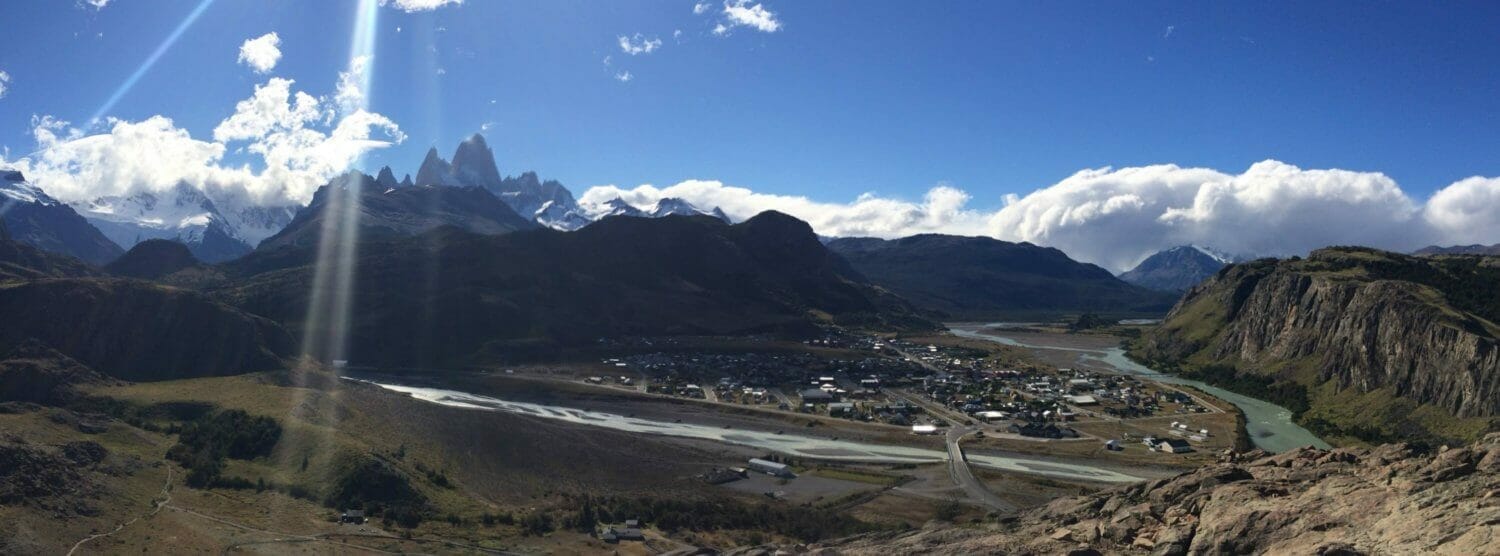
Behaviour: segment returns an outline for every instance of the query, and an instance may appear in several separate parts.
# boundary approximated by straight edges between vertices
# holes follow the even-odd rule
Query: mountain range
[[[360,209],[356,221],[361,239],[416,235],[443,226],[452,226],[480,234],[498,234],[537,228],[535,221],[519,215],[508,205],[487,190],[471,186],[436,186],[428,185],[388,188],[381,187],[380,180],[354,170],[335,178],[316,192],[310,204],[300,210],[287,226],[261,243],[261,250],[292,246],[315,246],[325,232],[330,214],[340,217],[342,210],[353,204]]]
[[[735,225],[705,216],[670,216],[656,219],[609,217],[572,233],[541,228],[500,235],[480,235],[453,227],[442,227],[418,236],[392,236],[359,243],[351,360],[386,365],[449,365],[532,354],[552,354],[561,347],[585,345],[603,338],[685,335],[808,334],[820,323],[930,330],[936,326],[917,317],[905,302],[873,287],[821,244],[805,222],[772,211]],[[289,249],[264,249],[222,267],[226,280],[206,288],[218,299],[300,331],[311,297],[314,253],[309,246],[292,244]]]
[[[1421,256],[1446,255],[1478,255],[1493,256],[1500,255],[1500,244],[1487,245],[1473,244],[1475,245],[1451,246],[1446,247],[1438,246],[1430,246],[1417,250],[1413,254]]]
[[[234,259],[251,251],[260,241],[284,227],[296,210],[293,206],[258,206],[226,194],[219,194],[217,200],[204,191],[182,182],[169,189],[156,192],[142,192],[127,196],[104,196],[73,206],[114,243],[125,249],[149,239],[170,239],[186,244],[195,257],[208,262],[219,262]]]
[[[1121,280],[1153,290],[1179,293],[1188,289],[1216,273],[1225,266],[1235,262],[1234,258],[1203,247],[1187,245],[1170,248],[1156,253],[1145,259],[1135,267],[1119,276]]]
[[[1172,305],[1174,296],[1125,283],[1099,266],[1075,261],[1059,250],[1026,243],[1012,243],[989,238],[926,234],[891,240],[871,238],[845,238],[828,240],[827,245],[873,283],[891,291],[918,306],[946,318],[969,319],[1007,318],[1026,313],[1086,312],[1131,313],[1159,313]]]

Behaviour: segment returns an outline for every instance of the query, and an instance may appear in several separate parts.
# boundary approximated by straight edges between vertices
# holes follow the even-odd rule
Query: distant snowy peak
[[[108,196],[73,204],[74,208],[113,242],[126,250],[147,239],[168,239],[182,242],[201,260],[211,263],[232,259],[248,252],[263,239],[272,235],[289,223],[296,210],[294,206],[258,206],[240,197],[226,196],[216,199],[204,191],[183,182],[172,188],[156,192],[143,192],[128,196]]]
[[[1196,250],[1209,257],[1219,262],[1227,265],[1244,260],[1244,258],[1230,255],[1218,250],[1208,247],[1196,245],[1184,246]]]
[[[50,206],[61,203],[48,195],[39,188],[27,182],[24,176],[20,171],[12,170],[0,170],[0,195],[5,199],[0,199],[0,203],[8,204],[12,202],[31,203]]]
[[[632,205],[621,198],[617,197],[608,201],[596,208],[594,215],[595,220],[611,216],[647,217],[649,215],[645,211]]]
[[[701,215],[712,216],[728,222],[728,217],[717,206],[710,210],[704,210],[680,198],[670,197],[660,199],[650,211],[651,217],[660,217],[670,215]]]
[[[1129,283],[1155,290],[1174,292],[1184,291],[1216,273],[1225,266],[1237,262],[1237,258],[1207,247],[1192,245],[1183,245],[1164,250],[1149,256],[1134,268],[1119,275],[1121,279]]]
[[[43,250],[69,255],[93,264],[105,264],[121,254],[123,250],[77,213],[73,207],[50,196],[40,188],[28,182],[22,172],[11,169],[0,169],[0,228],[5,238],[21,242]]]
[[[688,216],[694,216],[701,215],[714,217],[729,223],[730,219],[724,212],[717,207],[707,210],[698,207],[683,199],[672,197],[660,199],[649,207],[642,207],[634,205],[621,198],[617,197],[589,208],[594,220],[612,216],[625,216],[655,218],[673,215]]]

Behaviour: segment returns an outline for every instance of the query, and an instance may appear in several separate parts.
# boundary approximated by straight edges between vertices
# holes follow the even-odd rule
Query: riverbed
[[[635,433],[654,434],[715,441],[758,448],[798,457],[823,460],[870,463],[921,464],[947,461],[943,451],[914,447],[835,440],[751,430],[742,430],[680,422],[672,423],[567,407],[512,401],[454,390],[401,384],[387,379],[344,377],[348,380],[370,384],[426,402],[464,409],[505,412]],[[1146,478],[1099,467],[1017,456],[970,453],[966,458],[971,464],[1001,471],[1030,474],[1068,480],[1113,483],[1138,482]]]
[[[1331,446],[1294,422],[1291,411],[1271,403],[1196,381],[1157,371],[1130,360],[1120,346],[1091,345],[1087,342],[1070,341],[1067,335],[1008,331],[1002,323],[949,323],[948,328],[957,336],[991,341],[1001,344],[1034,350],[1059,351],[1077,353],[1075,359],[1079,364],[1150,379],[1164,383],[1194,387],[1235,406],[1245,415],[1247,432],[1253,445],[1270,452],[1280,452],[1310,445],[1326,449]]]

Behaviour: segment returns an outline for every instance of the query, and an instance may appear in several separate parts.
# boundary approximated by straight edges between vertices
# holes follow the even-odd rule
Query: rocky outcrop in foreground
[[[1422,455],[1403,445],[1385,445],[1372,449],[1298,450],[1272,456],[1259,451],[1223,457],[1220,463],[1172,478],[1142,483],[1081,497],[1063,498],[992,524],[974,527],[933,524],[914,532],[868,535],[818,545],[741,550],[739,554],[769,554],[778,550],[824,554],[1129,554],[1493,554],[1500,545],[1500,432],[1472,446],[1442,449]]]

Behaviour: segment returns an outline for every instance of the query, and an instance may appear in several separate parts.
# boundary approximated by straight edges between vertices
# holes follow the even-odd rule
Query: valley
[[[1287,484],[1303,508],[1319,508],[1323,491],[1411,503],[1416,491],[1370,488],[1352,463],[1370,461],[1484,517],[1494,478],[1494,259],[1434,252],[1418,257],[1357,248],[1329,248],[1302,258],[1240,262],[1191,245],[1162,251],[1119,277],[1050,247],[930,233],[896,240],[820,237],[808,222],[772,210],[740,220],[669,197],[643,208],[616,199],[592,206],[532,172],[501,178],[484,138],[475,134],[447,161],[431,151],[415,178],[347,172],[328,181],[290,220],[246,253],[217,261],[190,240],[146,238],[104,264],[75,258],[83,247],[49,242],[84,221],[13,174],[10,198],[50,209],[55,233],[28,219],[24,234],[0,242],[0,463],[0,553],[145,553],[164,544],[200,552],[763,554],[815,550],[848,554],[935,541],[935,552],[1093,548],[1132,552],[1304,547],[1329,526],[1286,518],[1293,540],[1267,533],[1247,541],[1226,531],[1253,529],[1239,507],[1191,502],[1225,493],[1258,508]],[[1477,537],[1456,534],[1409,547],[1471,547],[1493,532],[1494,524],[1476,517]]]

